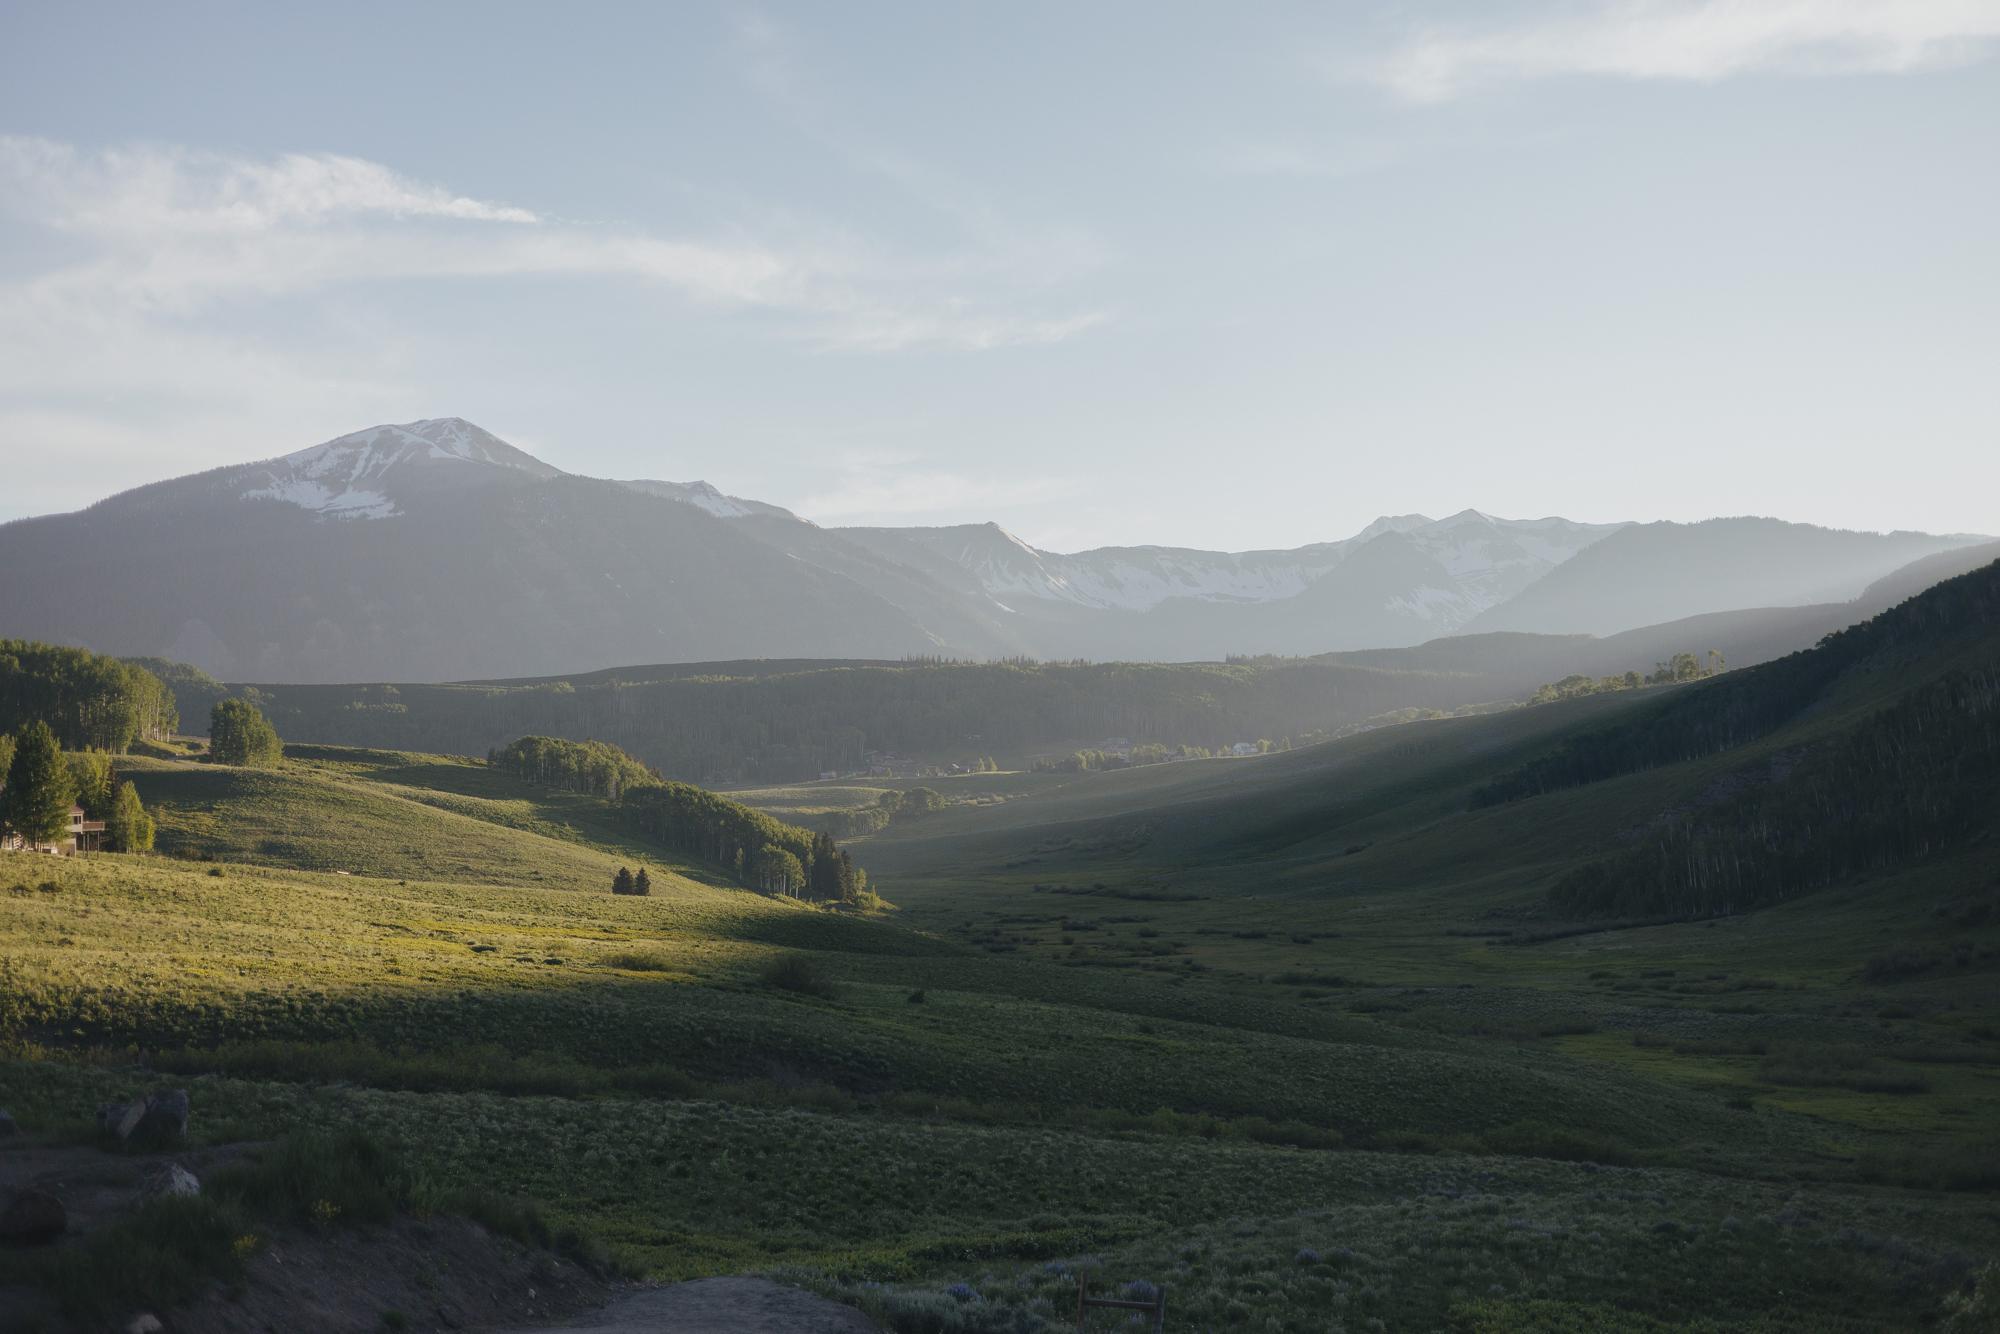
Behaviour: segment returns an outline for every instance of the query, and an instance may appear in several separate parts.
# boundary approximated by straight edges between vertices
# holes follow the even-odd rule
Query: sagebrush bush
[[[759,976],[764,985],[777,989],[811,996],[830,997],[835,993],[834,984],[815,960],[805,954],[785,954],[774,959],[761,970]]]

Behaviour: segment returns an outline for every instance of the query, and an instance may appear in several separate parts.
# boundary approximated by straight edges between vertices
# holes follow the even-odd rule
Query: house
[[[11,830],[0,835],[0,850],[16,851],[25,849],[51,855],[68,855],[79,852],[93,852],[103,849],[105,822],[87,820],[83,806],[73,804],[69,813],[67,834],[52,842],[37,844],[30,850],[21,836]]]
[[[73,804],[69,813],[70,841],[69,852],[94,852],[102,849],[106,826],[104,821],[93,821],[85,818],[87,812],[79,805]]]

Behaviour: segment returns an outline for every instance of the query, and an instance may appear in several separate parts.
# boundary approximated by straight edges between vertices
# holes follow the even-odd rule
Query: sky
[[[1149,543],[1236,550],[1344,538],[1384,512],[1646,521],[1750,513],[1859,529],[2000,532],[2000,0],[1574,0],[1568,3],[819,5],[0,4],[0,520],[72,509],[143,482],[284,453],[375,423],[461,415],[572,473],[706,481],[833,525],[995,522],[1048,550]]]

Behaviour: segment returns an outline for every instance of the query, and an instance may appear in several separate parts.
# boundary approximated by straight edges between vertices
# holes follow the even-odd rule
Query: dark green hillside
[[[1472,675],[1393,672],[1314,658],[1235,664],[911,664],[820,667],[795,672],[689,676],[681,669],[625,669],[586,678],[477,685],[262,686],[243,688],[284,735],[345,744],[481,754],[525,733],[608,739],[668,775],[708,783],[792,780],[863,768],[870,750],[944,762],[1000,753],[1016,761],[1120,736],[1139,743],[1212,747],[1346,726],[1404,707],[1455,708],[1493,699],[1492,684]]]
[[[1727,750],[1763,736],[1815,706],[1841,683],[1874,669],[1895,672],[1891,688],[1900,690],[1932,674],[1959,671],[1957,653],[1965,651],[1976,676],[1999,655],[1993,642],[2000,622],[2000,562],[1942,583],[1880,615],[1827,637],[1816,647],[1749,671],[1734,673],[1658,703],[1610,727],[1580,735],[1480,789],[1475,803],[1492,804]],[[1975,686],[1950,693],[1961,697],[1958,707],[1980,712],[1983,693]],[[1861,688],[1884,694],[1883,685],[1870,683]]]

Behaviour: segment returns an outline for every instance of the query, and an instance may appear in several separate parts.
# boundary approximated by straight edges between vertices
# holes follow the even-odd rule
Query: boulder
[[[50,1241],[67,1229],[67,1214],[61,1200],[46,1190],[32,1187],[15,1192],[0,1210],[0,1243],[31,1245]]]
[[[185,1089],[156,1091],[127,1103],[101,1103],[97,1110],[97,1123],[101,1132],[142,1147],[156,1147],[177,1142],[185,1138],[189,1112],[189,1100]]]
[[[121,1136],[141,1145],[161,1145],[178,1142],[185,1139],[190,1109],[188,1094],[183,1088],[156,1092],[146,1097],[142,1113],[129,1131],[121,1132]]]
[[[143,1313],[130,1320],[123,1328],[123,1334],[163,1334],[165,1327],[157,1316],[150,1313]]]
[[[19,1127],[11,1115],[4,1110],[0,1110],[0,1142],[15,1137],[19,1132]]]
[[[185,1167],[177,1163],[170,1163],[148,1178],[146,1186],[148,1195],[190,1197],[199,1196],[201,1187],[198,1178]]]
[[[96,1121],[100,1132],[124,1139],[145,1111],[145,1099],[141,1098],[129,1103],[102,1103],[97,1106]]]

